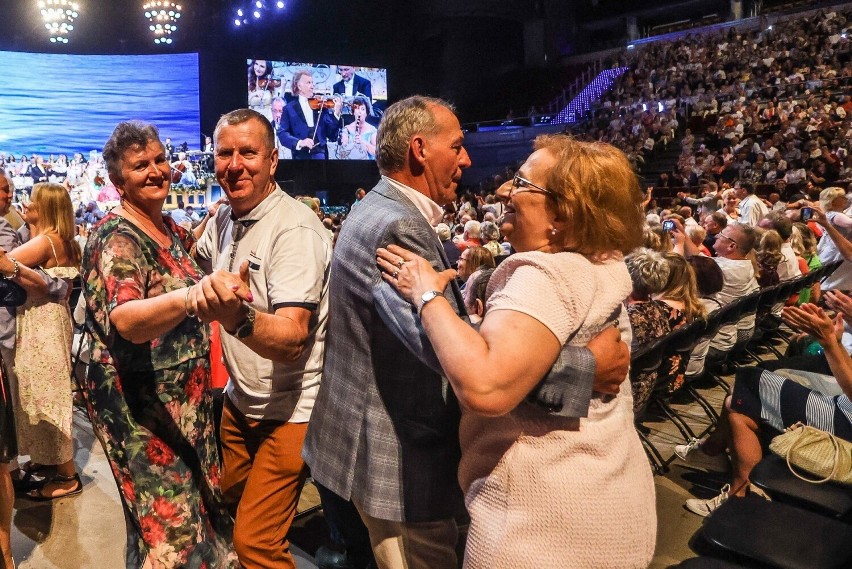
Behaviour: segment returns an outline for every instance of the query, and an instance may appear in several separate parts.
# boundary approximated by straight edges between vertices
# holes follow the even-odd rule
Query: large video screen
[[[100,151],[118,122],[131,119],[141,119],[156,125],[164,139],[170,136],[176,148],[186,142],[188,148],[200,149],[199,75],[197,54],[141,55],[95,55],[43,54],[0,51],[0,76],[2,80],[0,91],[0,154],[30,155],[88,154],[93,150]]]
[[[373,160],[375,156],[376,127],[387,104],[387,70],[380,68],[250,59],[247,63],[247,98],[249,107],[262,113],[274,126],[280,159],[331,160]]]

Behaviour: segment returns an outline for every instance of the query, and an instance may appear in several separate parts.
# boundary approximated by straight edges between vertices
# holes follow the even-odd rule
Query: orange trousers
[[[221,435],[223,466],[221,489],[225,500],[235,518],[234,546],[243,569],[295,569],[296,565],[290,552],[287,534],[294,516],[302,486],[307,476],[307,467],[300,456],[308,423],[291,423],[275,421],[259,421],[245,417],[235,408],[226,394],[220,431]]]

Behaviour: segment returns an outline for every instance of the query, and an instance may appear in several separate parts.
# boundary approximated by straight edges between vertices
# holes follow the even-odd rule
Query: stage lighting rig
[[[177,29],[177,22],[181,18],[182,10],[182,6],[169,0],[153,0],[145,2],[143,6],[145,16],[150,22],[149,29],[153,35],[155,44],[171,44],[173,40],[172,35]]]
[[[70,0],[39,0],[37,4],[45,24],[51,42],[67,44],[69,40],[68,37],[74,29],[74,22],[79,14],[79,4]]]
[[[285,9],[285,2],[282,0],[252,0],[249,2],[243,2],[235,8],[234,25],[237,27],[248,25],[255,21],[259,21],[268,16]]]

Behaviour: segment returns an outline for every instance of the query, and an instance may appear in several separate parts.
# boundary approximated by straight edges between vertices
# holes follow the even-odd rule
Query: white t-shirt
[[[214,219],[209,222],[197,246],[199,256],[211,260],[213,267],[236,272],[243,261],[249,259],[250,285],[254,299],[251,304],[258,312],[273,313],[281,307],[296,306],[311,310],[308,339],[302,355],[298,360],[285,363],[272,361],[258,355],[237,338],[223,331],[221,335],[225,362],[230,377],[225,392],[239,411],[251,419],[277,420],[298,423],[308,422],[321,380],[328,309],[328,276],[333,246],[329,233],[311,210],[277,188],[254,209],[235,222],[230,216],[230,207],[223,206]],[[235,238],[237,245],[233,254]]]
[[[723,289],[714,297],[723,306],[728,305],[759,288],[754,273],[754,269],[750,260],[737,260],[720,257],[712,257],[722,270],[724,281]],[[744,316],[737,324],[726,325],[720,328],[710,345],[714,350],[729,351],[736,343],[738,330],[748,330],[754,328],[755,322],[755,314]]]

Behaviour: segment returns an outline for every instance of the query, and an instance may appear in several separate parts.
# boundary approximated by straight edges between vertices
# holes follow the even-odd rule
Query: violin
[[[316,96],[307,100],[309,105],[311,109],[315,111],[324,108],[329,110],[333,109],[336,103],[335,98],[329,97]]]

